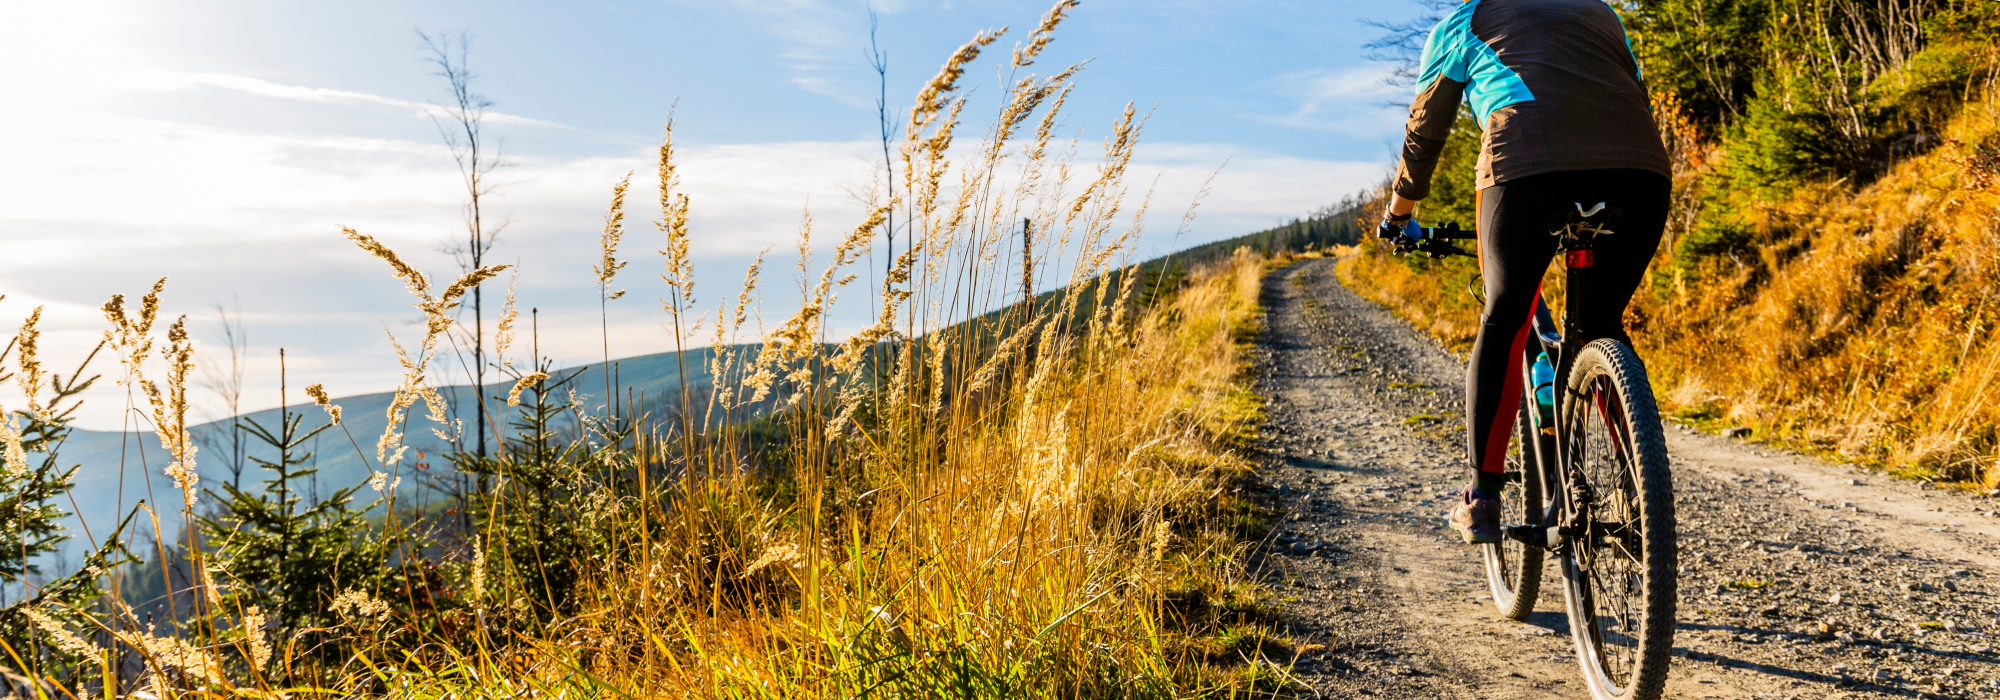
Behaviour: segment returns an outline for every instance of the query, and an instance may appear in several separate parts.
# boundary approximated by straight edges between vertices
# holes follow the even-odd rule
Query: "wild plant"
[[[355,484],[311,500],[303,487],[316,472],[308,446],[314,437],[338,425],[334,421],[304,430],[305,415],[291,411],[285,392],[285,371],[281,349],[279,419],[275,426],[265,426],[254,418],[244,418],[239,429],[270,450],[274,460],[251,454],[250,458],[266,475],[261,492],[252,492],[224,483],[214,508],[198,522],[212,555],[234,583],[223,607],[241,621],[222,639],[240,644],[243,664],[260,675],[273,660],[273,640],[284,640],[286,656],[309,655],[324,661],[339,658],[341,637],[324,634],[343,622],[327,605],[347,591],[379,592],[385,579],[385,567],[401,533],[372,528],[365,514],[387,503],[380,497],[371,505],[356,508],[355,495],[364,485]]]
[[[28,406],[11,412],[0,409],[0,514],[0,585],[20,593],[0,611],[0,653],[15,668],[58,679],[74,679],[101,660],[98,646],[86,640],[95,636],[95,615],[109,572],[129,559],[120,541],[132,517],[126,514],[109,532],[85,534],[96,545],[85,552],[80,568],[46,579],[43,558],[60,550],[71,537],[59,521],[70,514],[58,503],[72,490],[80,464],[62,465],[61,447],[74,430],[70,423],[82,402],[78,399],[100,376],[82,377],[103,347],[98,344],[68,377],[44,369],[39,356],[41,307],[35,308],[0,354],[0,381],[15,380]]]

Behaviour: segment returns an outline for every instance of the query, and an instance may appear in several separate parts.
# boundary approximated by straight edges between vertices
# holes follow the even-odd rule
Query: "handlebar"
[[[1613,233],[1622,219],[1622,210],[1601,202],[1587,209],[1579,202],[1574,208],[1557,214],[1551,221],[1551,233],[1561,238],[1561,251],[1589,250],[1595,236]],[[1397,255],[1418,252],[1434,259],[1474,255],[1450,243],[1455,240],[1477,240],[1477,233],[1473,230],[1460,228],[1456,222],[1448,222],[1436,227],[1416,227],[1419,237],[1413,238],[1403,230],[1386,225],[1377,229],[1379,237],[1393,244]]]
[[[1426,239],[1459,240],[1477,240],[1477,232],[1472,229],[1460,229],[1458,222],[1449,222],[1437,227],[1428,227],[1424,229]]]
[[[1437,227],[1418,227],[1422,238],[1413,238],[1405,233],[1391,229],[1378,229],[1378,236],[1393,244],[1397,255],[1413,252],[1421,253],[1434,260],[1458,256],[1473,257],[1475,256],[1449,242],[1455,240],[1473,240],[1477,238],[1475,230],[1461,229],[1456,222],[1449,222]]]

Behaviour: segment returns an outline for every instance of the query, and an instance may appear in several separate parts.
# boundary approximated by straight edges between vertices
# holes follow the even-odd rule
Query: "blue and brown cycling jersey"
[[[1671,174],[1669,158],[1659,138],[1640,70],[1617,14],[1603,0],[1471,0],[1454,9],[1432,32],[1424,49],[1416,100],[1413,104],[1394,188],[1396,193],[1412,201],[1426,198],[1439,157],[1463,101],[1468,103],[1484,134],[1476,171],[1479,189],[1546,172],[1626,168]]]

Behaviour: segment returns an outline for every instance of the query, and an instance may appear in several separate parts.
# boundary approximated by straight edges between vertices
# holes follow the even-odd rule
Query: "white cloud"
[[[209,86],[225,88],[260,96],[325,104],[361,104],[394,107],[426,118],[451,119],[452,113],[440,105],[397,99],[365,93],[333,89],[283,85],[245,76],[185,73],[181,74],[159,74],[149,88],[159,90],[172,90],[195,86]],[[570,128],[556,123],[500,112],[488,111],[482,117],[487,123],[500,125],[564,129]]]
[[[1357,134],[1375,134],[1393,130],[1407,115],[1408,90],[1388,83],[1389,70],[1375,67],[1342,71],[1324,70],[1305,71],[1280,75],[1258,84],[1260,90],[1280,96],[1295,105],[1291,111],[1281,114],[1257,116],[1257,120],[1291,127],[1350,132]]]
[[[204,354],[214,355],[212,303],[239,300],[252,342],[246,377],[251,406],[269,406],[276,395],[276,350],[286,346],[295,383],[323,382],[340,395],[385,390],[394,386],[396,366],[381,329],[409,334],[412,313],[400,283],[338,236],[341,224],[377,236],[434,276],[455,269],[438,244],[462,230],[459,175],[444,147],[433,142],[209,126],[91,112],[88,94],[218,88],[299,104],[377,106],[418,116],[433,106],[365,93],[281,84],[237,75],[178,72],[87,62],[53,73],[17,73],[8,85],[30,107],[0,115],[0,149],[10,161],[0,172],[0,243],[18,263],[0,268],[0,332],[44,304],[45,357],[58,368],[82,359],[99,336],[103,321],[97,308],[113,292],[135,296],[166,275],[166,315],[190,315]],[[632,292],[609,312],[613,357],[668,350],[658,308],[657,209],[649,148],[623,154],[516,160],[488,213],[513,219],[494,257],[521,263],[521,305],[540,307],[543,352],[572,363],[600,357],[595,290],[589,271],[612,182],[634,170],[624,257],[632,263],[618,285]],[[750,254],[775,245],[766,289],[782,290],[802,212],[809,203],[822,243],[856,223],[863,214],[844,186],[871,180],[880,148],[874,142],[799,142],[683,146],[677,163],[693,203],[696,260],[703,305],[733,297]],[[1137,258],[1267,227],[1347,194],[1378,177],[1379,166],[1295,158],[1219,145],[1143,143],[1129,181],[1139,189],[1159,176],[1150,229],[1134,247]],[[123,400],[107,382],[80,414],[87,428],[117,426]],[[1218,164],[1232,156],[1188,236],[1174,240],[1180,213]],[[828,320],[836,337],[865,323],[867,310],[852,302]],[[835,11],[803,0],[771,8],[811,19]],[[767,294],[771,317],[782,317],[793,301],[786,291]],[[524,117],[489,114],[494,123],[560,127]],[[815,53],[799,53],[801,75],[811,77]],[[803,19],[783,31],[804,33],[812,22]],[[799,46],[830,46],[800,33]]]

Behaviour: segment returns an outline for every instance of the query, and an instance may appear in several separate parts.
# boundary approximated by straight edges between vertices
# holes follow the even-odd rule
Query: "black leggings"
[[[1666,176],[1645,170],[1616,169],[1557,172],[1533,175],[1486,188],[1479,193],[1478,229],[1486,303],[1468,368],[1467,387],[1467,446],[1482,489],[1495,491],[1523,391],[1521,365],[1529,339],[1533,304],[1540,294],[1540,283],[1559,242],[1551,233],[1551,219],[1581,204],[1587,208],[1601,201],[1622,210],[1622,222],[1612,234],[1597,238],[1593,266],[1584,271],[1589,297],[1569,296],[1565,330],[1581,335],[1577,343],[1604,337],[1626,339],[1622,315],[1661,239],[1670,198],[1671,182]]]

